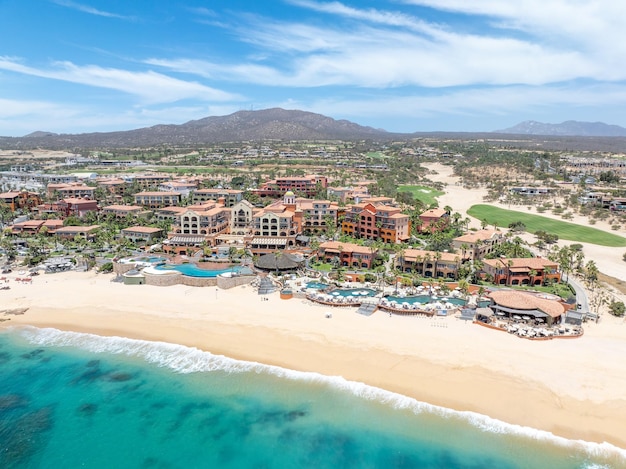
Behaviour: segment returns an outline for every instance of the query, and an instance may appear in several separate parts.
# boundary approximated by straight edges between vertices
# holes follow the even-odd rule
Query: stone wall
[[[183,275],[182,276],[180,283],[187,286],[198,287],[208,287],[217,285],[217,279],[214,277],[191,277]]]
[[[243,275],[241,276],[234,276],[230,277],[224,276],[217,276],[217,286],[223,289],[229,289],[238,286],[246,284],[250,284],[257,277],[253,275]]]
[[[113,272],[117,274],[117,275],[121,275],[127,272],[136,268],[136,264],[132,263],[125,263],[113,262]]]
[[[183,283],[181,279],[183,277],[182,273],[178,272],[173,272],[166,275],[157,275],[144,273],[146,285],[163,286],[170,286],[175,285]]]

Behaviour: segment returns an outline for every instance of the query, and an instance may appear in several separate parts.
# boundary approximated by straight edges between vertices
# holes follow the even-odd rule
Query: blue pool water
[[[359,288],[355,289],[336,289],[331,292],[333,293],[338,292],[340,296],[348,297],[355,296],[375,296],[378,292],[375,290],[363,288]]]
[[[312,373],[303,373],[257,363],[239,361],[176,345],[33,328],[23,328],[0,331],[0,466],[4,469],[39,468],[299,468],[550,469],[614,469],[626,467],[626,451],[610,445],[567,440],[532,428],[510,425],[482,415],[437,407],[366,385]]]
[[[390,301],[396,301],[400,303],[405,302],[412,304],[426,304],[430,302],[436,301],[449,302],[455,305],[462,306],[466,304],[465,300],[458,298],[436,297],[438,298],[434,299],[427,295],[420,295],[416,296],[401,297],[391,296],[385,297]]]
[[[306,284],[306,288],[322,290],[328,288],[329,286],[330,285],[320,282],[310,282]]]
[[[163,263],[167,261],[168,260],[164,257],[158,256],[144,256],[140,257],[136,257],[129,260],[132,262],[136,262],[148,264],[154,264]]]
[[[187,263],[188,264],[173,265],[169,264],[161,265],[156,267],[157,270],[175,270],[191,277],[198,277],[211,278],[216,277],[223,273],[232,272],[245,274],[250,269],[245,269],[239,266],[218,270],[208,270],[199,268],[195,264]]]

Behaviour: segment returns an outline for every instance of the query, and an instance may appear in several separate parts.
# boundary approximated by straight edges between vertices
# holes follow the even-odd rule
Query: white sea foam
[[[578,450],[596,458],[609,457],[620,459],[626,468],[626,450],[607,443],[595,443],[578,440],[569,440],[546,431],[508,423],[474,412],[458,411],[418,401],[412,398],[361,383],[347,380],[339,376],[328,376],[313,372],[301,372],[255,362],[237,360],[203,351],[195,348],[163,342],[155,342],[118,337],[105,337],[86,333],[66,332],[51,328],[20,327],[14,330],[31,343],[42,346],[73,347],[97,353],[121,354],[141,358],[160,367],[166,367],[178,373],[213,372],[270,374],[279,378],[300,381],[328,386],[366,400],[379,402],[394,408],[409,410],[417,414],[425,412],[443,417],[462,420],[485,432],[521,436],[538,441],[543,441]],[[587,469],[602,469],[609,466],[590,463]]]

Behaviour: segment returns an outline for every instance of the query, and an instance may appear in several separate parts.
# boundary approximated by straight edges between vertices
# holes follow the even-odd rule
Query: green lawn
[[[584,226],[532,214],[513,211],[500,208],[488,205],[481,204],[472,206],[468,211],[468,215],[484,221],[490,225],[497,224],[498,227],[506,228],[509,224],[520,221],[526,226],[526,231],[532,233],[542,230],[548,233],[557,235],[561,239],[577,242],[583,242],[605,246],[616,247],[622,247],[626,246],[626,238],[588,226]]]
[[[429,206],[433,204],[437,205],[436,197],[444,195],[444,192],[425,186],[414,185],[400,185],[398,188],[398,192],[411,192],[415,200],[419,200],[427,206]]]

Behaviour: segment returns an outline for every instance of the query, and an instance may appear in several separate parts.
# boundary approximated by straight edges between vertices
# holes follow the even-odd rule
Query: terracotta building
[[[409,215],[403,214],[400,208],[390,205],[379,203],[373,203],[365,202],[360,204],[356,204],[346,208],[345,216],[341,227],[342,233],[352,237],[376,240],[388,243],[400,243],[409,239],[410,235],[410,219]]]
[[[503,285],[541,285],[551,281],[560,282],[561,278],[561,274],[559,270],[559,264],[544,258],[538,257],[534,258],[509,258],[483,259],[483,276],[489,276],[493,279],[493,283]]]

